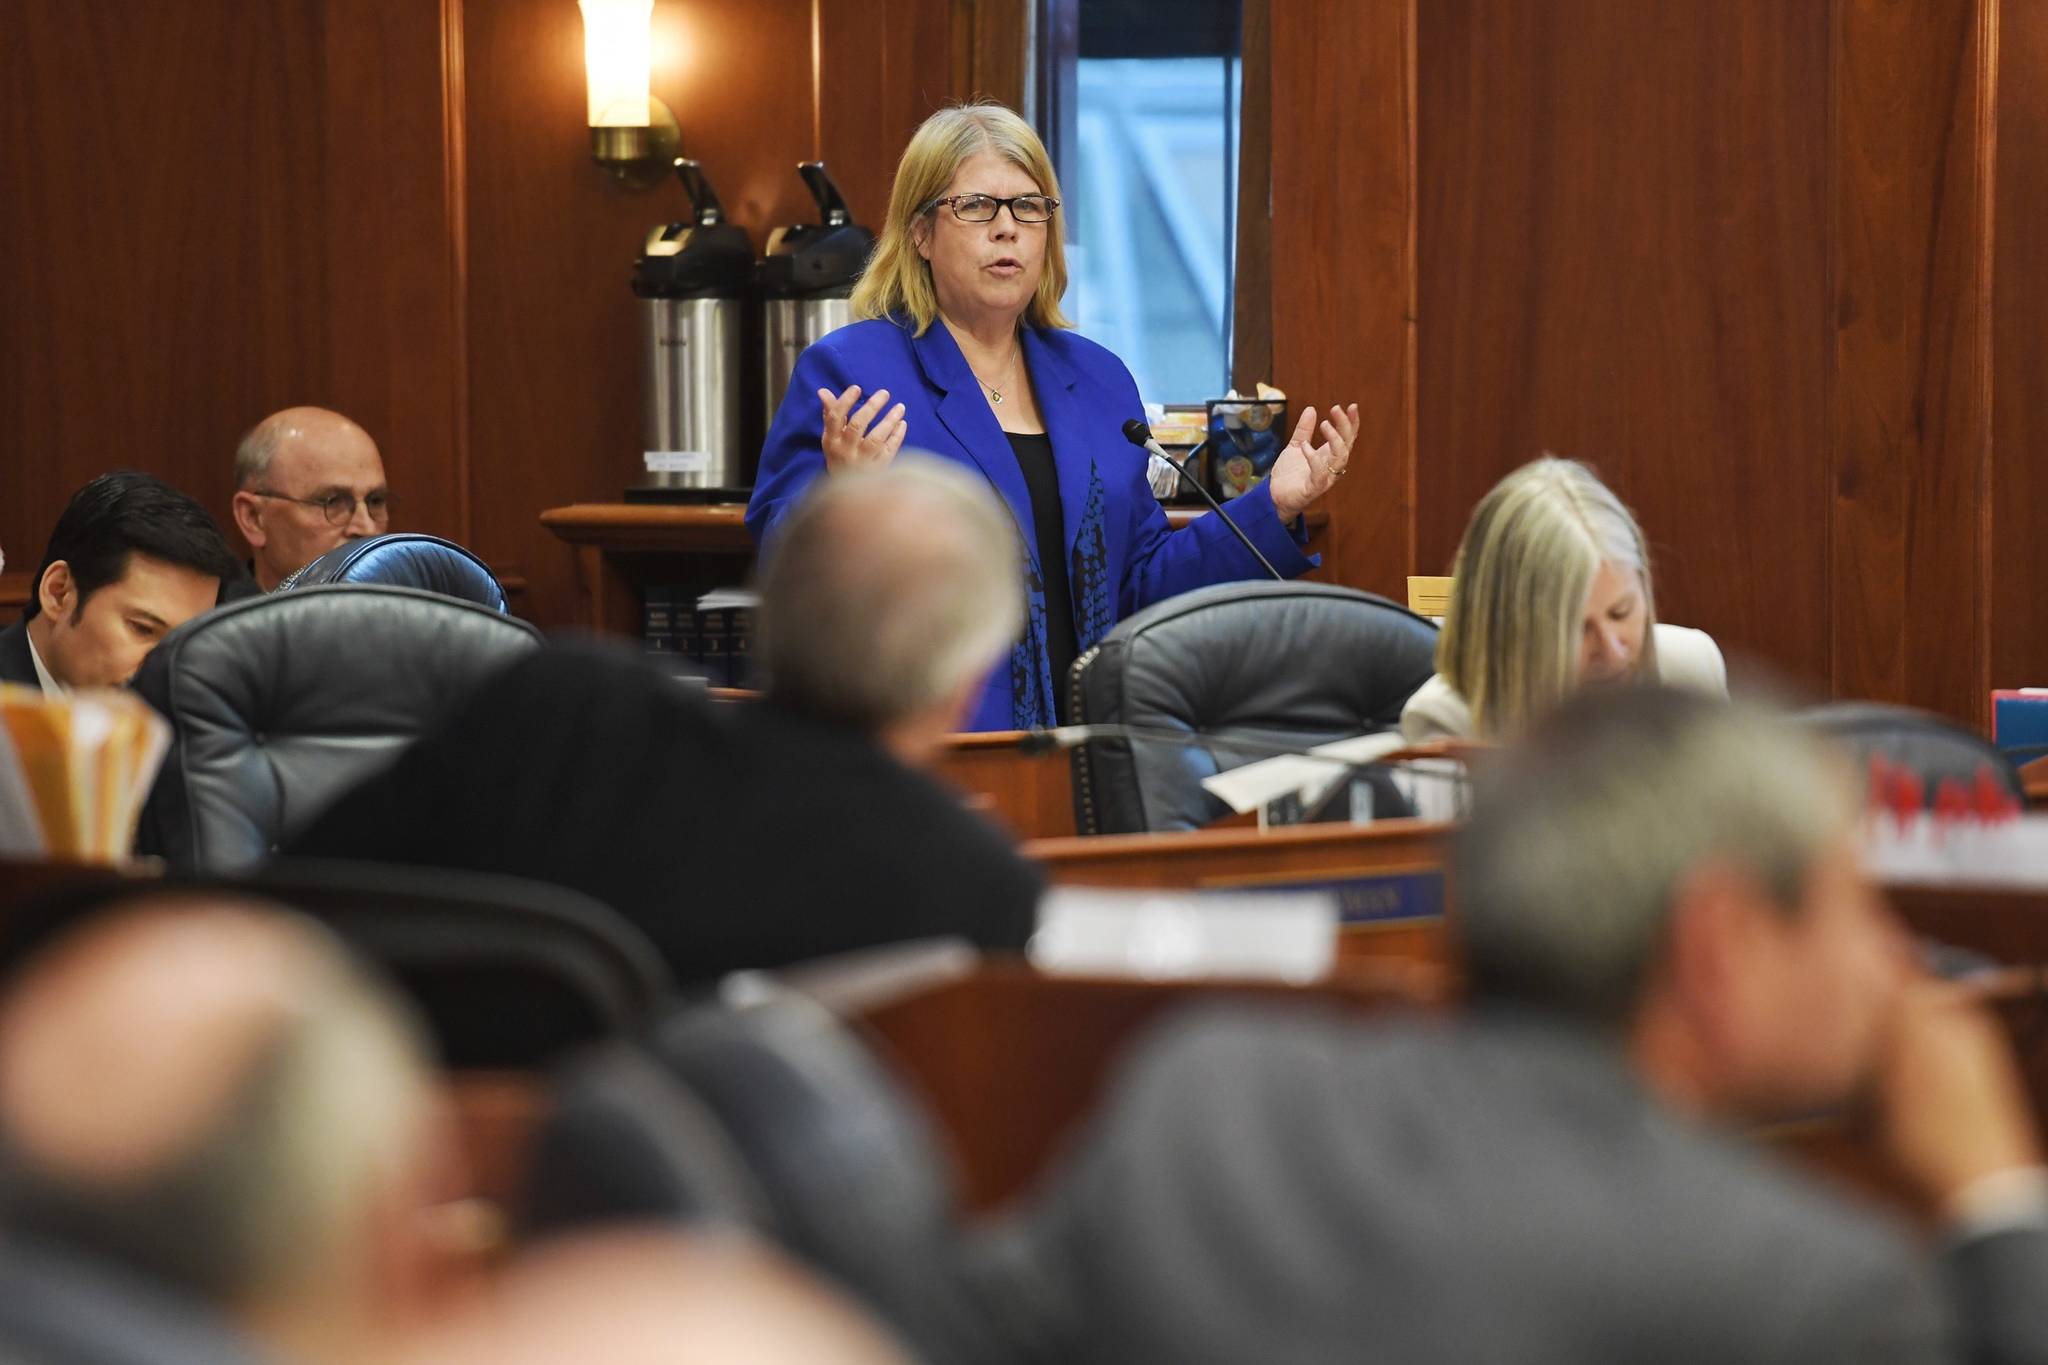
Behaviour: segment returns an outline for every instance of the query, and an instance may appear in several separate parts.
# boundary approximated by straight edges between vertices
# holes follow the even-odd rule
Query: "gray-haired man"
[[[1485,785],[1456,852],[1456,933],[1466,952],[1474,1009],[1456,1021],[1386,1023],[1277,1012],[1216,1015],[1177,1026],[1139,1058],[1097,1134],[1035,1217],[1026,1242],[1073,1308],[1078,1359],[1588,1363],[2048,1360],[2048,1232],[2039,1149],[2012,1061],[1996,1025],[1953,990],[1915,978],[1902,933],[1859,872],[1852,839],[1857,810],[1844,769],[1782,718],[1652,689],[1624,689],[1571,702]],[[1867,1088],[1876,1096],[1893,1159],[1946,1219],[1935,1258],[1888,1220],[1785,1168],[1725,1126],[1822,1109]]]

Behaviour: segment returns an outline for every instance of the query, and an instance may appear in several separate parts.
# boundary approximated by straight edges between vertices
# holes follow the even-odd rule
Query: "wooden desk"
[[[2018,770],[2022,782],[2024,795],[2029,805],[2038,809],[2048,805],[2048,755],[2020,765]]]
[[[1901,916],[1916,934],[1980,953],[2003,964],[2021,966],[2048,966],[2048,889],[1943,885],[1920,883],[1892,883],[1883,888]]]
[[[1327,825],[1298,826],[1266,831],[1233,829],[1034,840],[1024,845],[1025,855],[1042,864],[1051,882],[1070,885],[1178,889],[1296,889],[1335,893],[1344,921],[1338,949],[1339,962],[1352,963],[1391,958],[1444,966],[1450,959],[1442,920],[1452,901],[1445,871],[1446,845],[1452,826],[1413,820],[1387,820],[1361,826]]]
[[[540,523],[575,550],[578,586],[576,625],[585,629],[638,636],[642,630],[638,591],[651,584],[702,585],[700,590],[740,583],[750,569],[755,548],[744,524],[744,504],[614,504],[582,503],[542,511]],[[1316,507],[1305,516],[1312,546],[1328,525],[1328,511]],[[1198,518],[1207,508],[1166,508],[1168,520],[1177,530]]]
[[[1004,826],[1016,838],[1025,840],[1070,836],[1076,834],[1070,755],[1065,749],[1032,747],[1028,731],[1008,731],[951,735],[932,765],[936,775],[970,797],[970,804]]]
[[[1431,977],[1361,972],[1310,987],[1220,982],[1166,983],[1044,976],[1015,961],[990,961],[972,974],[872,1009],[858,1021],[930,1108],[958,1156],[965,1202],[971,1209],[988,1210],[1025,1189],[1097,1104],[1128,1044],[1169,1008],[1205,1001],[1244,999],[1306,1001],[1352,1012],[1436,1004]]]

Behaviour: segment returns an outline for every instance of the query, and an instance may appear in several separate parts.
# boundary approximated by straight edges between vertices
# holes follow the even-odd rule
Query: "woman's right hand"
[[[887,389],[879,390],[857,409],[853,409],[863,390],[856,383],[835,397],[828,389],[817,390],[823,411],[822,447],[828,470],[833,473],[888,464],[900,448],[906,435],[905,404],[897,403],[878,423],[876,419],[889,397]]]

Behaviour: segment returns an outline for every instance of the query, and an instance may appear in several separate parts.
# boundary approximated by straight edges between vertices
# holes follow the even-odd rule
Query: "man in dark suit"
[[[155,643],[173,627],[215,605],[224,583],[241,579],[241,571],[214,521],[197,502],[150,475],[123,470],[100,476],[77,491],[58,520],[37,573],[23,620],[0,632],[0,680],[51,691],[124,685]]]
[[[2048,1355],[2048,1181],[2014,1064],[1996,1023],[1955,989],[1916,979],[1903,936],[1858,870],[1849,775],[1786,721],[1652,689],[1577,700],[1487,782],[1456,851],[1456,928],[1469,968],[1473,1010],[1460,1019],[1379,1021],[1250,1008],[1183,1019],[1151,1043],[1128,1070],[1108,1113],[1011,1243],[1040,1280],[1060,1360],[1215,1362],[1594,1362],[2041,1361]],[[1943,1220],[1935,1256],[1884,1217],[1780,1164],[1731,1126],[1829,1108],[1861,1090],[1873,1095],[1893,1160]]]
[[[623,912],[656,942],[681,980],[694,981],[903,940],[953,935],[992,949],[1020,949],[1033,929],[1041,879],[999,833],[917,768],[970,706],[988,668],[1019,630],[1018,533],[984,488],[945,466],[912,460],[825,481],[789,519],[762,576],[757,659],[769,678],[766,700],[715,705],[629,654],[586,648],[550,648],[512,665],[383,773],[346,795],[288,850],[293,854],[499,871],[575,887]]]

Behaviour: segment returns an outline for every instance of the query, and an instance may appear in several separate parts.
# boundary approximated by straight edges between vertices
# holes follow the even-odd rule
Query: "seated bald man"
[[[0,632],[0,681],[41,688],[45,693],[125,685],[158,640],[176,626],[214,606],[228,584],[247,581],[214,520],[198,502],[151,475],[120,470],[92,480],[72,496],[49,539],[23,620]]]
[[[252,552],[250,568],[258,588],[267,593],[300,568],[347,541],[388,531],[391,499],[378,446],[362,428],[340,414],[318,407],[298,406],[276,412],[252,428],[239,443],[235,464],[234,521]]]
[[[32,958],[0,1006],[0,1216],[10,1246],[43,1247],[121,1271],[217,1311],[265,1357],[316,1365],[373,1360],[423,1318],[433,1277],[426,1213],[458,1169],[419,1043],[392,1000],[311,923],[255,903],[160,895],[94,919]]]

